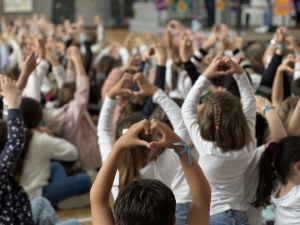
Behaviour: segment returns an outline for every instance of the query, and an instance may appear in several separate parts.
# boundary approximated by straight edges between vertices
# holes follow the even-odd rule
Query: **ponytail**
[[[264,152],[261,157],[259,165],[259,180],[256,193],[256,200],[251,204],[256,208],[265,207],[271,204],[270,199],[272,192],[275,188],[277,178],[275,166],[275,159],[277,158],[279,151],[279,145],[276,143],[270,143],[270,144]]]
[[[23,170],[24,162],[26,158],[27,153],[28,153],[30,142],[33,136],[31,129],[26,129],[25,132],[26,141],[24,147],[24,148],[19,157],[17,161],[13,170],[13,174],[15,178],[19,183],[20,181]]]

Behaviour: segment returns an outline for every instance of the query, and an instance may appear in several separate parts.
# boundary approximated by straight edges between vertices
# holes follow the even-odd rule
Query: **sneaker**
[[[263,34],[268,32],[269,28],[269,26],[268,26],[263,25],[259,27],[254,29],[255,34],[256,33]]]
[[[72,197],[69,198],[62,201],[57,204],[57,208],[61,210],[65,210],[78,208],[82,208],[86,207],[90,205],[90,193],[87,193],[85,194]]]

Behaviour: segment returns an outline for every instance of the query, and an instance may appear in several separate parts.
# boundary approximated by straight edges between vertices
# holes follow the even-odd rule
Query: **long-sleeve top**
[[[13,39],[11,39],[10,38],[9,43],[11,46],[13,50],[11,54],[9,56],[9,63],[7,69],[9,71],[16,67],[18,64],[18,60],[20,56],[20,54],[22,54],[20,47],[17,41]]]
[[[182,107],[182,114],[185,124],[193,142],[200,156],[199,161],[204,173],[210,184],[212,191],[210,215],[214,215],[225,211],[229,209],[245,211],[248,205],[244,202],[245,189],[244,184],[244,175],[253,152],[256,147],[255,130],[256,104],[252,87],[246,73],[241,74],[243,75],[233,75],[239,87],[240,92],[243,105],[243,109],[250,131],[251,139],[247,146],[237,151],[229,151],[225,153],[219,148],[215,146],[215,143],[203,140],[200,132],[200,128],[196,112],[201,94],[209,84],[210,81],[205,77],[199,77],[199,78],[189,93]]]
[[[45,60],[41,60],[37,67],[36,68],[35,74],[30,75],[28,79],[27,84],[23,91],[22,96],[35,99],[40,102],[41,100],[41,89],[43,82],[44,79],[48,72],[50,66],[48,62]]]
[[[156,74],[154,82],[154,85],[159,88],[163,90],[164,90],[165,86],[165,85],[166,67],[162,66],[157,66],[156,69]],[[154,103],[152,99],[152,96],[149,96],[146,103],[145,104],[140,112],[140,113],[148,118],[149,117],[150,117],[156,108],[157,106],[158,105]]]
[[[165,184],[170,188],[172,188],[177,171],[180,166],[180,162],[177,155],[175,154],[173,150],[165,149],[163,153],[160,155],[156,161],[150,162],[142,169],[140,170],[140,174],[141,178],[146,179],[155,179],[159,180]],[[118,104],[119,100],[114,100],[106,97],[101,110],[98,126],[98,130],[99,144],[102,158],[104,163],[113,147],[116,141],[114,132],[112,127],[113,125],[113,113],[115,109]],[[168,113],[169,119],[174,127],[174,131],[185,140],[189,139],[188,138],[188,134],[181,120],[180,110],[174,108],[176,104],[171,102],[166,102],[167,97],[162,90],[158,90],[153,96],[153,100],[160,104],[161,103],[163,107],[168,107],[168,109],[164,108]],[[119,177],[119,173],[118,171],[113,182],[112,193],[115,200],[118,194]],[[180,193],[184,195],[187,193]]]
[[[6,45],[0,45],[0,73],[2,73],[6,71],[9,63],[9,53],[8,49]]]
[[[173,87],[172,82],[172,75],[173,77],[172,71],[172,67],[174,63],[175,62],[171,59],[168,59],[166,63],[166,83],[169,88],[169,96],[172,98],[185,99],[188,93],[192,86],[192,82],[189,76],[185,70],[180,71],[177,76],[177,87],[175,88]]]
[[[87,76],[76,76],[76,91],[74,95],[74,99],[60,108],[58,109],[44,109],[43,114],[46,125],[51,129],[53,133],[67,140],[76,146],[79,152],[79,161],[84,167],[97,169],[101,167],[101,160],[99,147],[97,141],[97,132],[95,127],[87,110],[87,106],[89,97],[89,92],[90,88],[89,79]]]
[[[5,146],[0,155],[0,219],[0,223],[6,225],[16,224],[33,225],[34,223],[31,211],[31,207],[30,202],[26,193],[22,187],[18,183],[15,179],[12,174],[13,169],[18,158],[24,146],[25,142],[25,138],[23,122],[21,115],[20,109],[9,109],[8,112],[7,127],[8,125],[8,140]]]
[[[27,193],[31,199],[37,197],[42,196],[42,191],[43,187],[49,184],[48,181],[50,177],[50,164],[51,160],[71,161],[75,161],[78,157],[78,152],[75,146],[63,139],[53,137],[45,133],[40,132],[32,129],[33,135],[30,141],[29,148],[25,159],[22,173],[20,183]]]

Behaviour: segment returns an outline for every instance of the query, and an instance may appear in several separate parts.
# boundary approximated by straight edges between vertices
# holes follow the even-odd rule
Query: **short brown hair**
[[[250,131],[239,99],[231,94],[226,92],[217,92],[209,96],[204,106],[199,119],[200,129],[201,135],[203,139],[208,141],[215,142],[217,146],[224,151],[239,150],[246,146],[250,141]]]

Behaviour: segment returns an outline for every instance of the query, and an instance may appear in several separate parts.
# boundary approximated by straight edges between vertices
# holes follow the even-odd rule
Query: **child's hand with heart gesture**
[[[119,138],[115,144],[114,148],[119,149],[134,148],[132,147],[142,146],[146,147],[150,149],[151,147],[149,142],[142,140],[139,138],[139,134],[143,132],[146,134],[144,135],[149,135],[150,133],[150,123],[145,119],[141,121],[140,122],[133,125]]]
[[[124,94],[122,93],[127,93],[132,94],[132,90],[128,89],[129,88],[124,88],[124,86],[127,82],[132,83],[133,83],[133,78],[131,74],[126,73],[118,83],[112,88],[108,94],[108,97],[111,99],[115,99],[117,95]]]
[[[212,79],[218,76],[223,75],[236,74],[240,75],[244,73],[244,69],[237,63],[233,61],[230,57],[226,56],[217,56],[203,74],[203,76],[207,78],[208,79]],[[219,66],[222,66],[220,65],[224,65],[228,67],[229,69],[226,71],[219,71]]]
[[[174,143],[178,142],[183,143],[183,140],[166,124],[159,121],[155,119],[152,119],[150,128],[150,132],[152,135],[157,131],[162,134],[162,138],[160,142],[151,142],[150,145],[151,147],[160,148],[168,148],[173,149],[177,151],[181,151],[183,147],[181,146],[174,146],[173,142]]]
[[[155,85],[149,83],[144,77],[142,73],[138,73],[134,75],[133,81],[137,83],[140,89],[139,91],[132,93],[136,96],[139,96],[146,97],[154,95],[155,93],[158,89],[158,87],[154,86]]]

